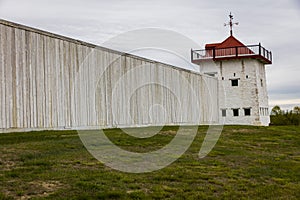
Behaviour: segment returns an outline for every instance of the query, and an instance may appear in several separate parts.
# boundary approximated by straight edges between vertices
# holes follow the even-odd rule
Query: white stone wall
[[[266,82],[266,78],[265,67],[263,63],[257,62],[257,78],[258,92],[259,110],[260,120],[263,125],[267,125],[270,123],[270,119],[269,115],[270,115],[268,99],[267,87]]]
[[[217,79],[150,60],[127,54],[123,55],[118,52],[64,37],[26,27],[0,20],[0,132],[25,131],[34,130],[99,128],[122,127],[136,127],[141,126],[203,124],[219,123],[218,111],[218,83]]]
[[[221,123],[228,124],[262,125],[268,126],[270,120],[269,115],[266,109],[268,108],[268,100],[266,84],[265,67],[262,63],[254,59],[233,59],[216,62],[210,61],[202,62],[200,66],[201,68],[201,73],[213,74],[215,71],[219,81],[219,118],[221,119]],[[244,108],[251,108],[251,115],[245,117]],[[231,86],[231,79],[238,79],[238,86]],[[233,109],[239,109],[239,117],[233,116]],[[221,109],[226,109],[226,117],[222,117]]]

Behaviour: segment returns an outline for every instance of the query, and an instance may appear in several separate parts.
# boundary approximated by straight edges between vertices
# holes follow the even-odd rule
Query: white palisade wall
[[[165,64],[135,56],[118,52],[61,36],[38,30],[9,22],[0,19],[0,132],[5,132],[39,130],[88,129],[118,127],[135,127],[144,126],[194,124],[198,125],[219,123],[218,90],[218,83],[217,79]],[[195,109],[195,103],[198,103],[199,110]],[[163,107],[163,112],[156,108]],[[184,82],[188,83],[189,89]]]

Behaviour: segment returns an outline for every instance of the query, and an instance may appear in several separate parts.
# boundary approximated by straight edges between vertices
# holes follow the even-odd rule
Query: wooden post
[[[237,58],[238,56],[238,47],[235,47],[236,55]]]
[[[261,55],[261,43],[259,43],[259,55]]]
[[[215,48],[213,48],[213,59],[215,59]]]

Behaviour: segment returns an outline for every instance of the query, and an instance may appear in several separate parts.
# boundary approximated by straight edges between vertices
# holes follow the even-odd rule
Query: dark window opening
[[[259,108],[259,115],[261,115],[261,108]]]
[[[222,109],[222,117],[226,117],[226,109]]]
[[[251,114],[251,109],[250,108],[246,108],[245,110],[244,108],[244,112],[245,116],[250,116]]]
[[[238,79],[233,79],[235,80],[231,80],[231,85],[234,86],[238,86]]]
[[[246,76],[247,80],[249,77],[247,74]]]
[[[214,72],[206,72],[208,73],[204,73],[209,76],[215,77],[216,73]]]
[[[222,80],[224,80],[224,77],[222,77]]]
[[[261,80],[261,87],[263,87],[263,80],[261,78],[260,82]]]
[[[236,75],[236,73],[234,73],[234,78]]]
[[[233,116],[239,116],[239,109],[233,109]]]

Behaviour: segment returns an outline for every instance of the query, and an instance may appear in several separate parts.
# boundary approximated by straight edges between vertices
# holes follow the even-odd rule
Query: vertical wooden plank
[[[37,80],[37,93],[38,121],[38,127],[40,128],[44,127],[44,120],[45,110],[44,112],[45,106],[45,95],[44,82],[45,84],[44,69],[45,65],[44,60],[44,42],[43,37],[42,35],[38,35],[37,40],[37,75],[38,79]]]
[[[31,117],[32,119],[31,112],[31,91],[30,84],[31,76],[30,78],[31,70],[31,63],[30,50],[30,46],[29,42],[30,40],[30,36],[29,31],[25,31],[25,39],[24,43],[25,47],[25,63],[24,77],[26,88],[24,91],[24,94],[26,106],[26,112],[24,117],[25,117],[26,128],[31,128]]]
[[[59,40],[59,49],[58,54],[59,58],[58,63],[59,63],[58,68],[58,88],[58,108],[57,106],[58,112],[58,127],[61,128],[63,127],[65,123],[64,112],[65,108],[64,107],[64,94],[65,90],[64,85],[64,73],[63,66],[64,68],[63,61],[64,57],[63,53],[64,53],[63,45],[63,41]]]
[[[85,82],[86,80],[86,88],[87,94],[86,99],[87,105],[86,103],[87,111],[87,124],[88,126],[92,126],[93,122],[92,124],[93,102],[93,91],[94,85],[93,87],[94,82],[93,75],[93,67],[94,69],[93,63],[94,59],[93,58],[93,49],[89,48],[90,51],[88,55],[88,70],[86,74],[87,76]]]
[[[58,123],[59,107],[59,103],[58,105],[59,99],[59,95],[58,97],[59,91],[59,40],[57,39],[55,39],[54,44],[54,58],[52,70],[53,75],[52,78],[52,87],[53,91],[52,96],[52,114],[52,126],[58,128]]]
[[[83,97],[84,101],[83,107],[84,119],[84,127],[88,127],[90,123],[90,112],[89,107],[90,109],[89,102],[89,96],[90,98],[89,89],[89,79],[91,58],[90,55],[91,49],[87,48],[86,49],[85,56],[85,60],[83,68],[83,77],[84,75],[83,82],[84,87],[83,92],[84,96]]]
[[[4,43],[6,42],[5,39],[5,26],[1,24],[0,25],[0,65],[0,119],[0,129],[5,129],[7,128],[6,123],[7,119],[5,107],[5,89],[6,85],[5,72],[5,66],[4,59],[5,61],[4,50]]]
[[[109,109],[106,108],[109,106],[109,101],[110,99],[108,91],[109,91],[108,86],[109,88],[108,81],[108,70],[110,63],[109,54],[108,52],[104,52],[104,58],[105,68],[106,68],[104,72],[103,73],[103,82],[104,92],[103,94],[105,98],[105,111],[104,109],[105,115],[105,121],[104,126],[109,127],[109,118],[110,114]]]
[[[26,54],[25,35],[25,30],[20,30],[20,50],[21,52],[20,65],[22,69],[22,72],[20,72],[20,76],[22,80],[20,83],[20,94],[22,97],[22,101],[20,102],[21,106],[22,115],[19,117],[22,119],[21,128],[25,128],[27,127],[26,116],[27,109],[26,108],[27,105],[26,96],[27,87],[26,82]]]
[[[48,92],[47,93],[47,98],[48,104],[47,102],[48,107],[46,111],[46,112],[48,116],[48,127],[53,128],[55,123],[54,116],[52,115],[55,115],[55,111],[53,109],[56,105],[55,106],[56,101],[53,97],[53,96],[55,93],[55,75],[56,77],[55,71],[56,73],[55,66],[55,59],[56,61],[55,52],[55,43],[56,39],[48,38],[47,41],[48,48],[46,56],[47,56],[47,65],[46,69],[47,73],[47,85],[46,87]]]
[[[74,105],[74,73],[76,69],[76,64],[75,66],[76,60],[76,53],[75,51],[76,47],[74,44],[70,43],[70,60],[69,77],[70,78],[69,85],[69,108],[70,112],[69,113],[70,123],[70,127],[73,127],[74,125],[74,112],[75,114]]]
[[[80,125],[80,104],[81,106],[80,99],[80,85],[81,87],[80,80],[80,70],[82,62],[82,46],[76,45],[76,65],[75,74],[74,91],[74,108],[75,114],[74,112],[75,125],[76,123],[75,127],[79,127]]]
[[[76,86],[77,94],[76,98],[77,100],[76,108],[77,114],[77,125],[80,126],[82,125],[82,107],[83,103],[82,101],[83,89],[83,85],[81,79],[82,81],[82,68],[84,64],[84,47],[82,46],[78,49],[79,63],[79,64],[76,77],[76,81],[77,87]]]
[[[25,66],[26,64],[26,70],[24,70],[25,76],[25,81],[26,89],[24,90],[24,94],[26,98],[26,116],[25,114],[26,120],[26,128],[32,128],[33,124],[32,117],[33,119],[32,112],[32,108],[31,104],[32,100],[32,96],[31,79],[32,81],[31,74],[32,73],[31,66],[31,42],[30,33],[29,31],[25,31],[25,43],[26,61]]]
[[[37,90],[38,75],[37,72],[38,65],[37,58],[38,54],[37,53],[38,49],[37,42],[37,34],[33,33],[31,33],[31,44],[32,42],[31,51],[31,59],[32,63],[31,72],[31,83],[32,99],[31,97],[32,103],[32,128],[37,128],[38,126],[38,113]]]
[[[18,86],[17,78],[17,63],[16,59],[17,54],[16,43],[16,29],[13,28],[11,31],[11,41],[10,48],[11,50],[9,56],[10,54],[11,60],[11,64],[10,66],[12,70],[12,92],[11,90],[12,96],[12,100],[11,98],[12,104],[12,108],[11,106],[12,112],[12,123],[11,127],[13,128],[17,128],[18,126],[18,115],[17,108],[18,110],[17,103],[17,84]]]
[[[43,127],[48,128],[49,128],[49,106],[50,108],[49,101],[49,93],[50,89],[48,86],[48,78],[49,74],[48,69],[48,56],[49,52],[48,37],[44,36],[42,36],[43,46],[43,75],[44,79],[43,84],[44,92],[44,96],[43,103],[44,101],[43,112],[43,119],[44,117],[43,123]]]
[[[64,86],[63,99],[63,104],[64,118],[64,122],[63,126],[65,127],[69,127],[70,126],[69,119],[69,82],[70,82],[69,77],[69,43],[65,41],[63,43],[63,70],[63,81],[62,79]]]
[[[97,87],[98,96],[96,104],[97,103],[98,105],[96,106],[97,110],[98,125],[103,127],[106,126],[107,120],[106,97],[106,88],[105,81],[106,83],[105,74],[105,70],[107,66],[107,62],[106,55],[105,51],[99,51],[97,58],[99,59],[98,62],[100,66],[98,72],[99,81],[97,85],[98,89]]]
[[[12,126],[12,89],[13,91],[12,84],[12,75],[11,56],[11,35],[12,29],[8,28],[10,27],[5,27],[5,35],[4,33],[5,39],[3,40],[7,41],[4,43],[4,61],[5,71],[4,69],[6,82],[5,93],[5,101],[6,117],[7,121],[6,122],[6,126],[7,128],[11,128]]]
[[[21,32],[19,29],[15,29],[15,61],[16,65],[15,78],[16,86],[15,84],[16,90],[16,94],[15,92],[16,100],[16,128],[21,128],[23,127],[22,116],[23,116],[22,109],[23,98],[22,97],[22,85],[23,79],[22,81],[23,76],[22,75],[23,71],[22,66],[22,55],[23,53],[21,45]]]
[[[41,128],[42,122],[42,105],[43,107],[42,100],[42,91],[41,86],[43,83],[43,78],[41,74],[42,67],[41,62],[41,50],[42,52],[41,45],[40,36],[38,33],[35,38],[36,46],[35,59],[36,63],[35,67],[36,73],[35,83],[36,95],[36,109],[37,117],[36,121],[37,121],[36,127],[39,128]]]

